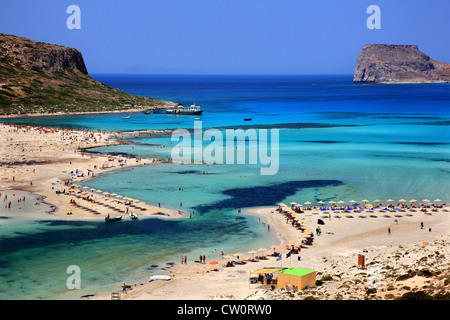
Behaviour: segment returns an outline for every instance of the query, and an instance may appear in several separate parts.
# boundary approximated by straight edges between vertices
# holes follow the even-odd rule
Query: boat
[[[154,276],[150,276],[150,281],[155,280],[171,280],[171,277],[167,275],[152,275]]]
[[[182,105],[180,105],[176,107],[170,108],[166,108],[165,113],[167,114],[171,114],[190,115],[198,115],[202,114],[203,110],[201,110],[200,106],[198,106],[195,104],[194,104],[189,107],[186,107]]]
[[[134,220],[138,219],[138,216],[134,213],[130,212],[129,215],[130,218]]]
[[[130,119],[130,116],[125,116],[123,117],[121,118],[123,119]]]
[[[253,119],[251,118],[245,118],[244,121],[251,121]]]
[[[151,110],[148,110],[143,113],[145,114],[150,114],[151,112]]]
[[[105,221],[108,222],[118,221],[122,220],[122,216],[109,217],[109,214],[106,218],[105,216]]]

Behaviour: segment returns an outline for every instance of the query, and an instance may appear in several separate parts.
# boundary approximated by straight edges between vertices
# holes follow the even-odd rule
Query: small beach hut
[[[282,270],[278,272],[277,289],[287,288],[285,286],[290,286],[295,287],[301,290],[308,287],[315,287],[316,277],[316,271],[307,269],[296,268],[292,267],[294,268],[289,268]]]

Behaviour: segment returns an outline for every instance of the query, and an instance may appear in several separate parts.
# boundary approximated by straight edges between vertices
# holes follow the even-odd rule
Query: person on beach
[[[421,229],[423,229],[424,225],[422,221],[421,224]]]
[[[184,256],[184,263],[187,264],[187,256]]]
[[[388,228],[388,235],[391,235],[391,230],[392,229]]]
[[[206,262],[206,258],[204,254],[203,256],[203,262],[205,265]]]
[[[183,264],[184,258],[183,254],[181,257],[181,264]]]
[[[126,287],[127,288],[125,283],[123,283],[123,288],[122,293],[127,293]]]

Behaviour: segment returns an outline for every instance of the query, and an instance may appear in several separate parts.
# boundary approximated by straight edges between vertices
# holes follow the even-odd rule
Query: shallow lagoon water
[[[191,262],[203,253],[208,260],[221,258],[217,252],[247,251],[276,243],[275,232],[268,232],[256,217],[237,213],[238,208],[291,202],[401,198],[431,198],[449,199],[449,125],[450,97],[448,84],[383,86],[379,85],[354,85],[348,76],[299,77],[207,76],[125,76],[97,75],[99,80],[129,92],[189,104],[196,102],[206,110],[201,117],[203,128],[280,129],[279,172],[272,176],[261,176],[260,165],[182,165],[168,163],[124,169],[99,176],[83,183],[96,188],[129,196],[150,203],[196,213],[192,219],[168,220],[153,218],[109,224],[102,221],[81,221],[57,218],[45,213],[44,204],[39,210],[31,205],[25,210],[34,214],[0,211],[0,215],[10,218],[0,220],[0,274],[1,280],[0,299],[71,299],[90,294],[107,293],[118,290],[122,284],[145,282],[150,275],[165,273],[185,254]],[[49,117],[9,120],[10,122],[122,131],[144,129],[193,128],[194,118],[161,114],[131,114],[131,119],[125,120],[118,115],[94,115]],[[176,142],[170,141],[170,135],[130,138],[127,145],[97,148],[95,152],[116,152],[135,156],[167,158]],[[71,265],[80,265],[82,276],[82,290],[68,290],[66,268]],[[250,117],[252,122],[243,122]]]

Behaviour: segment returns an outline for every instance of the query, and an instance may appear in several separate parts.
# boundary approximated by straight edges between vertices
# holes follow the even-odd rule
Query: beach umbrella
[[[443,200],[437,199],[435,199],[434,202],[441,202]]]
[[[104,194],[110,194],[110,193],[105,191],[105,192],[102,193]]]
[[[377,199],[375,200],[373,201],[375,202],[379,202],[381,201]]]
[[[361,201],[365,202],[369,202],[369,200],[365,199]]]
[[[333,201],[329,201],[329,203],[335,204],[335,201],[331,200]]]
[[[244,254],[239,252],[237,253],[235,253],[234,256],[236,256],[238,259],[239,260],[242,255]]]
[[[357,201],[353,200],[348,201],[351,203],[355,203]]]
[[[312,203],[308,201],[303,204],[310,204]]]
[[[96,190],[97,193],[101,193],[103,191],[101,190]]]
[[[280,206],[286,207],[287,205],[281,202],[282,203],[277,204]]]
[[[417,201],[416,199],[412,199],[408,202],[412,202],[413,203]]]
[[[430,200],[428,199],[424,199],[421,201],[426,202],[430,202]]]
[[[323,225],[325,224],[323,220],[322,219],[318,219],[317,222],[318,224]]]
[[[386,200],[389,202],[393,202],[395,200],[391,199]]]
[[[400,199],[399,202],[405,202],[407,200],[403,199]]]
[[[341,200],[339,201],[337,202],[339,203],[346,203],[342,200]]]
[[[226,255],[225,257],[224,255],[224,258],[231,259],[234,257],[230,255]]]
[[[249,251],[247,252],[252,254],[252,258],[253,258],[254,254],[258,252],[254,250]]]
[[[325,203],[322,201],[318,201],[318,203],[323,204]]]
[[[111,195],[116,196],[114,195],[118,195],[115,193],[111,193]]]

